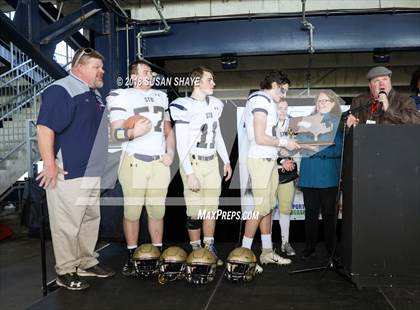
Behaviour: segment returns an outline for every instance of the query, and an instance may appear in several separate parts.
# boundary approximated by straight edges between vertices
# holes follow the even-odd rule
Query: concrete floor
[[[122,276],[119,271],[125,259],[124,245],[120,243],[111,244],[102,251],[100,260],[118,272],[112,279],[89,279],[91,286],[87,291],[73,292],[61,288],[51,293],[46,298],[42,297],[41,274],[40,241],[36,239],[29,239],[25,228],[21,225],[17,214],[0,218],[0,223],[9,226],[15,232],[11,238],[0,241],[0,309],[8,309],[96,309],[119,309],[137,306],[141,309],[226,309],[323,309],[352,309],[381,310],[385,309],[412,310],[420,309],[420,282],[415,282],[410,286],[388,287],[372,287],[356,289],[333,272],[327,272],[322,279],[320,271],[292,276],[286,273],[292,270],[314,266],[323,266],[327,256],[320,250],[310,262],[301,260],[300,255],[294,258],[292,265],[285,267],[267,266],[263,274],[250,283],[244,284],[233,284],[222,279],[223,269],[219,267],[216,279],[206,286],[193,286],[181,281],[163,286],[158,285],[156,279],[128,279]],[[47,240],[47,280],[55,280],[54,263],[51,242]],[[218,244],[220,257],[225,257],[235,245],[226,243]],[[294,243],[299,255],[303,247],[302,243]]]
[[[39,239],[31,239],[27,237],[27,232],[26,228],[20,225],[20,220],[18,214],[13,214],[0,218],[0,223],[4,224],[12,229],[14,233],[10,238],[0,241],[0,297],[2,309],[23,309],[28,307],[42,297],[40,242]],[[55,277],[53,256],[51,242],[47,241],[46,247],[47,257],[47,274],[49,280],[53,280]]]

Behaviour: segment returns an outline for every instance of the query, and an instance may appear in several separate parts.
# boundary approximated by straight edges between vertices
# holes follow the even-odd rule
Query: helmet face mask
[[[225,277],[229,280],[236,282],[237,281],[247,281],[245,282],[251,281],[254,277],[256,273],[255,271],[256,265],[255,263],[248,264],[244,264],[231,262],[227,262],[226,266]]]
[[[187,259],[186,275],[186,279],[188,283],[199,285],[208,283],[214,280],[216,272],[217,262],[217,257],[213,253],[208,250],[204,248],[200,248],[195,250],[191,252]]]
[[[168,263],[161,263],[159,267],[159,275],[161,279],[163,278],[165,279],[165,283],[174,281],[182,279],[185,277],[185,267],[186,269],[185,263],[178,263],[170,262]]]
[[[136,275],[139,277],[146,278],[154,276],[158,272],[160,252],[159,249],[151,244],[144,244],[137,248],[132,257],[135,269]]]
[[[159,264],[159,260],[157,259],[155,260],[134,260],[134,265],[136,273],[136,275],[143,278],[147,278],[152,277],[158,273]]]
[[[240,247],[233,250],[229,255],[227,259],[226,268],[224,275],[226,279],[236,282],[241,281],[251,281],[254,277],[256,273],[256,257],[254,253],[249,249]]]
[[[163,285],[163,284],[185,278],[186,261],[187,255],[185,251],[179,247],[173,246],[166,249],[162,254],[160,258],[159,267],[158,278],[158,282]]]
[[[216,272],[216,266],[210,265],[187,265],[186,272],[186,279],[188,283],[196,284],[200,285],[202,284],[206,284],[214,280]]]

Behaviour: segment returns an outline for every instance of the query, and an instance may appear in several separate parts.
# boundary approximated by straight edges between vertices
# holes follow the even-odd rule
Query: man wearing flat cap
[[[395,124],[414,123],[420,124],[420,114],[416,109],[414,101],[407,96],[398,93],[392,88],[391,79],[392,71],[383,66],[378,66],[369,70],[366,76],[369,82],[370,93],[360,95],[354,98],[351,105],[351,110],[356,111],[352,114],[350,114],[347,120],[347,126],[350,127],[358,123],[378,124],[381,123]]]

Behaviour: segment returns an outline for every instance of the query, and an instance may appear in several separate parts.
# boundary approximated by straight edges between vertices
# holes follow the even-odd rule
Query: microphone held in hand
[[[375,103],[376,104],[380,104],[382,105],[383,103],[380,98],[381,93],[382,94],[386,96],[387,96],[387,94],[384,89],[380,89],[379,93],[378,91],[378,96],[374,99]]]

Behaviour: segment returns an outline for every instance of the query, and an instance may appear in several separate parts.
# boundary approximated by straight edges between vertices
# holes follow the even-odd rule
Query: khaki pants
[[[55,268],[58,275],[75,272],[77,268],[86,269],[98,264],[98,254],[94,251],[97,242],[100,222],[100,211],[99,207],[100,197],[100,177],[84,177],[68,180],[64,180],[63,175],[58,175],[55,188],[49,187],[46,191],[51,232],[54,254],[56,262]]]
[[[260,216],[264,216],[270,213],[274,209],[276,201],[276,194],[279,177],[278,174],[276,160],[272,159],[269,160],[260,158],[248,158],[247,165],[250,177],[255,208],[254,211],[258,212]]]
[[[292,181],[287,183],[281,184],[279,184],[277,190],[277,199],[278,197],[279,210],[281,214],[290,215],[291,213],[292,207],[295,191],[294,181]]]
[[[187,179],[183,168],[181,166],[180,171],[184,187],[184,197],[187,208],[187,216],[194,218],[198,218],[199,212],[212,212],[217,211],[219,203],[219,199],[221,192],[221,178],[219,170],[219,165],[217,155],[211,160],[207,161],[190,158],[193,170],[199,181],[201,186],[200,191],[194,192],[188,189]]]
[[[170,181],[170,168],[164,165],[160,159],[149,162],[142,161],[137,159],[133,156],[123,152],[119,172],[119,180],[123,189],[124,201],[124,218],[130,221],[139,221],[143,205],[145,205],[147,210],[148,216],[153,219],[159,220],[163,218],[165,213],[165,204],[168,188]]]

